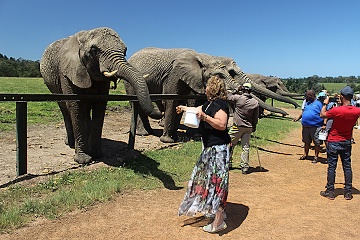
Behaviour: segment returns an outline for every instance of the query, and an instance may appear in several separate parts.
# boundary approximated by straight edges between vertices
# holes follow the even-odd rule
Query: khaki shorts
[[[320,146],[323,142],[322,140],[319,140],[319,133],[321,129],[321,127],[311,127],[303,126],[302,131],[302,140],[303,142],[308,144],[312,142],[316,145]]]

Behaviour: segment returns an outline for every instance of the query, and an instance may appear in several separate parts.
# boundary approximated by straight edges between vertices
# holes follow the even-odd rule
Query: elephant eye
[[[95,46],[91,46],[90,51],[91,55],[95,55],[99,52],[99,48]]]
[[[231,70],[228,71],[228,72],[232,78],[234,78],[236,74],[236,72],[235,71],[231,69]]]

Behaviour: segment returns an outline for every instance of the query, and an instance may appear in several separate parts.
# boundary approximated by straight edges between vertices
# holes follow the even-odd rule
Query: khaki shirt
[[[238,94],[234,94],[228,93],[228,97],[227,98],[229,102],[233,103],[235,107],[233,119],[233,123],[237,126],[240,127],[244,127],[256,129],[256,126],[258,122],[259,114],[259,106],[258,101],[251,96],[252,95],[248,93]]]

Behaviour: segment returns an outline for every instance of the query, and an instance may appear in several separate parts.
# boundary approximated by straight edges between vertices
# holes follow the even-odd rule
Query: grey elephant
[[[120,78],[126,80],[135,89],[134,92],[137,96],[143,112],[153,118],[158,119],[162,118],[162,113],[155,109],[151,103],[148,89],[145,81],[141,73],[127,62],[125,58],[127,47],[116,32],[109,28],[104,27],[85,31],[81,31],[71,36],[54,42],[47,47],[44,52],[40,64],[40,71],[48,88],[52,93],[63,94],[85,94],[94,95],[95,100],[97,95],[104,95],[109,94],[110,82],[115,82]],[[59,102],[59,106],[63,115],[67,134],[66,144],[75,149],[75,153],[74,160],[79,163],[87,163],[102,156],[101,141],[102,130],[107,101],[85,101],[73,101]]]
[[[254,82],[261,86],[265,88],[280,95],[289,97],[294,98],[303,97],[303,94],[293,93],[289,92],[285,85],[281,80],[280,78],[272,76],[266,76],[259,74],[251,74],[247,73],[246,75]]]
[[[277,77],[270,76],[266,76],[259,74],[251,74],[247,73],[246,75],[255,83],[262,87],[267,89],[279,95],[289,97],[295,100],[303,99],[303,95],[302,94],[294,93],[289,92],[288,90],[282,81]],[[269,98],[265,95],[260,94],[256,94],[259,99],[264,102]],[[260,106],[261,110],[261,114],[263,112],[263,108],[273,112],[279,112],[276,110],[270,110],[268,107],[264,106]]]
[[[133,54],[128,61],[143,73],[149,89],[149,92],[153,94],[177,94],[181,95],[198,94],[204,94],[206,83],[208,78],[214,75],[218,75],[224,79],[227,89],[232,90],[237,89],[240,85],[242,81],[250,81],[232,58],[214,56],[197,52],[191,49],[172,49],[150,48],[145,48]],[[178,100],[167,100],[162,102],[157,102],[158,108],[164,112],[164,128],[163,133],[160,139],[163,142],[173,142],[177,140],[177,130],[180,123],[181,115],[175,114],[175,106],[185,103]],[[152,132],[149,122],[145,114],[139,111],[140,119],[138,123],[137,134],[146,135]],[[269,96],[277,98],[284,101],[293,102],[264,88],[258,87],[257,90],[265,93]],[[128,94],[133,94],[133,90],[130,84],[125,83],[125,87]]]

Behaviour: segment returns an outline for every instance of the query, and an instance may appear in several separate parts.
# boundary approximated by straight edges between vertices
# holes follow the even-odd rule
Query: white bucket
[[[192,128],[198,128],[199,126],[200,120],[198,119],[196,113],[198,112],[195,110],[188,110],[185,112],[185,116],[184,125],[185,125]]]
[[[326,140],[327,138],[327,132],[325,131],[319,131],[319,140]]]

